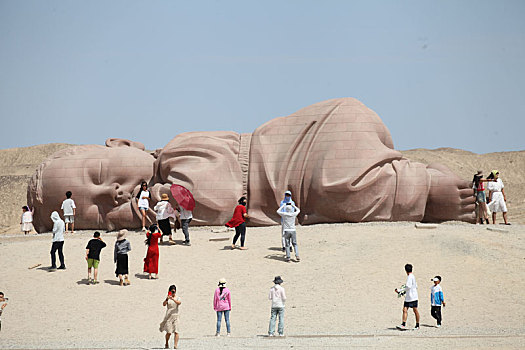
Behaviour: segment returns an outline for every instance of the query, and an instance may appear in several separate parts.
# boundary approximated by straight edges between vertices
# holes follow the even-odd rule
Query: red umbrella
[[[173,184],[170,188],[172,194],[174,198],[178,203],[180,206],[187,210],[188,210],[192,211],[195,207],[195,201],[192,194],[189,190],[184,187],[180,185]]]

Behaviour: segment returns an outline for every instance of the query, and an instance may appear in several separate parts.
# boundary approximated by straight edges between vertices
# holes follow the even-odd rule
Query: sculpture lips
[[[174,198],[178,203],[180,206],[187,210],[193,211],[192,210],[194,209],[195,205],[195,201],[192,194],[189,190],[184,187],[180,185],[173,184],[172,186],[171,184],[170,190]]]

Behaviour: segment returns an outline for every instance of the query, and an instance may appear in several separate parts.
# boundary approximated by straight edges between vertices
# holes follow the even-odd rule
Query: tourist
[[[441,327],[442,318],[441,311],[441,305],[445,306],[444,296],[442,289],[440,285],[441,281],[441,276],[438,275],[430,280],[435,284],[431,288],[431,316],[436,319],[438,328]]]
[[[231,248],[235,250],[237,240],[240,236],[241,245],[240,250],[245,250],[246,249],[244,245],[245,241],[246,228],[246,224],[245,220],[250,217],[249,216],[246,209],[247,201],[246,197],[242,196],[238,201],[238,205],[235,207],[233,215],[230,221],[225,225],[228,227],[234,227],[236,233],[233,239]]]
[[[225,287],[226,281],[224,278],[221,278],[215,291],[214,296],[214,309],[216,312],[217,317],[216,332],[215,336],[220,337],[220,332],[223,313],[225,321],[227,330],[227,336],[230,336],[231,332],[229,316],[231,309],[231,294],[229,288]]]
[[[9,299],[5,298],[5,297],[3,292],[0,292],[0,332],[1,330],[1,318],[3,311],[7,305],[7,300]]]
[[[286,254],[286,261],[290,261],[290,251],[291,245],[293,245],[297,262],[300,260],[297,243],[296,230],[295,222],[297,216],[300,212],[300,209],[290,202],[281,205],[277,212],[282,218],[282,230],[285,244]]]
[[[282,207],[284,203],[285,204],[290,203],[294,205],[295,205],[295,203],[292,199],[292,192],[288,190],[284,192],[284,199],[280,202],[279,207]],[[285,245],[284,232],[285,231],[281,230],[281,235],[282,251],[285,252]],[[284,229],[283,222],[283,218],[281,218],[281,228]]]
[[[145,243],[148,247],[147,253],[144,259],[144,272],[148,273],[148,279],[153,279],[151,278],[158,279],[158,270],[159,252],[158,241],[162,236],[158,229],[156,224],[151,225],[146,233],[146,237]],[[155,274],[155,276],[152,275]]]
[[[24,233],[26,235],[30,233],[30,232],[33,228],[32,221],[33,223],[33,212],[32,210],[30,211],[27,205],[22,207],[23,212],[21,218],[21,229]]]
[[[169,238],[169,242],[174,244],[175,242],[173,241],[171,227],[169,218],[171,217],[177,220],[176,213],[175,211],[169,202],[169,198],[167,194],[161,194],[161,200],[155,205],[154,209],[156,212],[156,217],[158,226],[162,232],[162,236],[166,236],[166,234]]]
[[[86,247],[86,254],[85,258],[87,262],[88,266],[88,284],[92,283],[97,284],[99,283],[98,278],[98,268],[100,260],[100,253],[102,249],[106,247],[106,243],[102,239],[100,236],[100,232],[95,231],[93,235],[93,239],[89,241]],[[94,278],[95,279],[91,280],[91,269],[94,268]]]
[[[277,316],[279,317],[278,330],[279,336],[284,336],[284,319],[285,303],[286,299],[285,290],[281,285],[283,281],[280,276],[276,276],[273,281],[274,285],[270,290],[269,294],[269,298],[272,302],[271,307],[271,318],[270,318],[268,335],[273,338],[275,330],[275,325]]]
[[[183,232],[185,237],[183,244],[189,246],[191,245],[190,240],[189,232],[188,229],[189,225],[192,220],[192,211],[186,209],[179,205],[178,209],[180,213],[180,217],[182,229]]]
[[[395,327],[401,330],[407,330],[406,323],[408,315],[408,309],[412,308],[414,312],[416,320],[416,324],[413,330],[418,330],[419,326],[420,316],[418,310],[418,299],[417,284],[414,276],[412,272],[414,267],[410,264],[405,264],[405,271],[407,275],[407,280],[403,288],[399,290],[395,288],[395,292],[399,294],[399,293],[406,292],[405,299],[403,308],[402,325]]]
[[[177,349],[180,329],[179,324],[179,307],[181,303],[180,297],[176,297],[176,286],[172,284],[169,288],[168,294],[166,298],[163,303],[163,306],[167,306],[167,308],[165,316],[159,327],[160,332],[166,332],[165,341],[165,349],[169,348],[169,340],[172,333],[175,333],[174,340],[174,349]]]
[[[139,209],[142,215],[142,231],[146,231],[146,222],[147,212],[149,209],[149,199],[151,199],[151,193],[149,192],[147,183],[143,181],[139,190],[136,197],[138,204]]]
[[[65,230],[67,233],[69,224],[71,224],[71,234],[75,233],[74,232],[74,217],[76,213],[76,206],[74,200],[70,197],[72,197],[72,192],[67,190],[66,194],[66,198],[63,202],[61,208],[63,211],[64,218],[65,224]]]
[[[126,238],[128,231],[125,229],[123,229],[118,232],[117,237],[115,244],[114,251],[114,261],[116,264],[115,276],[119,278],[120,282],[120,286],[131,285],[128,277],[129,272],[128,261],[128,252],[131,251],[131,244]]]
[[[481,224],[485,222],[489,225],[488,214],[488,209],[486,203],[486,197],[485,192],[484,183],[492,180],[483,179],[483,174],[481,170],[478,170],[477,174],[474,175],[473,182],[473,187],[477,205],[477,220]]]
[[[56,264],[56,252],[58,251],[59,260],[60,260],[61,265],[57,268],[64,271],[66,268],[64,261],[63,248],[64,242],[64,238],[65,226],[64,222],[56,211],[52,211],[51,218],[54,224],[52,230],[53,234],[51,254],[51,265],[50,269],[57,269]]]
[[[507,214],[506,197],[504,189],[504,185],[502,181],[499,177],[499,170],[493,170],[488,178],[491,178],[495,181],[488,183],[489,197],[489,203],[488,207],[492,212],[492,221],[495,225],[497,211],[498,212],[502,212],[504,220],[505,225],[511,225],[508,223]]]

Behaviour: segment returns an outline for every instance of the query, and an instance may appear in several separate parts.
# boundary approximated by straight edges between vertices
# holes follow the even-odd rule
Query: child
[[[281,285],[283,281],[280,276],[276,276],[273,281],[275,285],[270,289],[269,298],[272,302],[271,311],[271,317],[269,325],[269,329],[268,333],[270,337],[274,337],[275,325],[277,315],[279,315],[279,319],[278,330],[279,336],[284,336],[284,310],[286,298],[285,291]]]
[[[419,326],[420,316],[417,308],[418,306],[418,300],[417,285],[414,274],[412,273],[413,267],[411,264],[406,264],[405,269],[407,276],[407,280],[405,286],[402,290],[395,289],[395,292],[398,293],[405,291],[406,292],[404,305],[403,308],[403,313],[402,322],[401,326],[397,326],[396,328],[402,330],[407,330],[406,323],[408,315],[408,309],[412,308],[414,312],[416,320],[416,324],[413,330],[418,330]]]
[[[437,320],[437,328],[441,327],[442,316],[441,313],[441,304],[445,308],[445,303],[442,289],[440,285],[441,281],[441,276],[438,275],[431,279],[435,284],[431,287],[431,316]]]
[[[29,234],[33,227],[32,225],[33,217],[33,211],[29,211],[29,210],[28,206],[23,206],[22,209],[23,211],[21,219],[21,229],[25,234],[25,235]]]
[[[75,233],[74,232],[74,218],[76,211],[76,207],[75,203],[72,198],[71,200],[72,192],[67,190],[66,195],[66,200],[63,201],[61,208],[63,211],[64,218],[65,224],[65,230],[67,233],[68,229],[69,223],[71,223],[71,234]]]
[[[1,316],[4,309],[7,305],[7,301],[8,299],[4,297],[4,293],[2,292],[0,292],[0,332],[1,330]]]
[[[286,252],[286,262],[290,261],[290,246],[293,245],[296,257],[296,261],[300,261],[297,243],[295,221],[297,216],[300,212],[299,208],[294,205],[296,204],[288,203],[283,203],[277,212],[282,218],[282,229]]]
[[[106,245],[102,240],[100,236],[100,232],[96,231],[93,236],[94,238],[89,241],[86,247],[86,258],[88,265],[88,283],[98,284],[98,269],[100,258],[100,252]],[[95,279],[91,280],[91,270],[92,266],[94,269],[94,278]]]

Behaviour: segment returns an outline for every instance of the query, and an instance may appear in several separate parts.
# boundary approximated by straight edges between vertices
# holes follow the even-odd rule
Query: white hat
[[[292,195],[291,191],[287,190],[286,192],[285,190],[285,195],[289,195],[292,196]]]

